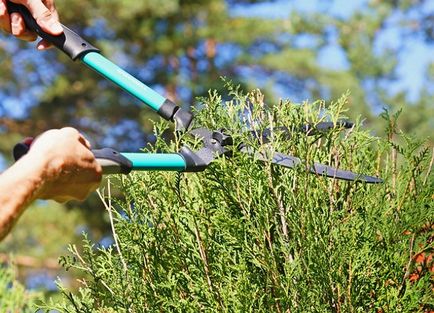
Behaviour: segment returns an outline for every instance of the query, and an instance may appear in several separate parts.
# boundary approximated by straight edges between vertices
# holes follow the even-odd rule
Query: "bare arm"
[[[0,240],[7,235],[27,206],[36,199],[51,199],[61,202],[72,200],[84,200],[90,192],[96,189],[101,179],[102,171],[90,150],[90,145],[79,132],[71,128],[64,128],[60,130],[52,130],[43,134],[33,143],[29,152],[4,173],[0,175]]]
[[[7,235],[24,210],[31,202],[37,198],[43,184],[42,178],[43,168],[43,164],[36,164],[26,155],[0,176],[0,240]]]

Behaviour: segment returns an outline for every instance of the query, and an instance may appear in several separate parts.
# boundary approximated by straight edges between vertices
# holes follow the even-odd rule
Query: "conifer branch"
[[[429,176],[430,176],[434,162],[434,146],[432,150],[432,155],[429,165],[427,172],[424,179],[423,184],[425,186],[427,182]]]
[[[116,232],[115,230],[113,217],[112,213],[111,196],[110,180],[109,178],[107,182],[108,196],[108,204],[105,200],[104,196],[98,188],[97,193],[98,194],[101,200],[109,215],[110,222],[114,241],[115,241],[115,245],[121,261],[123,265],[123,269],[126,274],[128,270],[128,269],[127,265],[123,257]]]
[[[405,273],[402,280],[401,285],[398,292],[399,297],[402,297],[405,291],[405,286],[407,282],[407,280],[410,274],[412,262],[413,262],[413,251],[415,238],[415,234],[413,232],[409,245],[409,259],[406,268]]]

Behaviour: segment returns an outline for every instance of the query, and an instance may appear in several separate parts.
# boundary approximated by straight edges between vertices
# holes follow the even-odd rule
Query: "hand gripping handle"
[[[7,7],[9,13],[19,13],[23,18],[28,29],[35,32],[42,38],[48,41],[54,45],[65,53],[73,60],[75,60],[80,57],[84,54],[90,52],[99,52],[99,49],[96,48],[89,43],[67,27],[62,24],[64,32],[58,36],[54,36],[43,31],[31,14],[29,10],[25,6],[7,1]]]
[[[128,174],[133,170],[133,165],[131,161],[116,150],[109,148],[105,148],[98,150],[92,150],[93,154],[94,154],[97,161],[101,166],[103,170],[103,174]]]
[[[152,89],[141,82],[101,55],[100,51],[67,27],[63,25],[64,33],[58,36],[51,35],[43,31],[26,7],[7,1],[8,13],[16,12],[22,15],[28,29],[34,31],[42,38],[47,40],[65,53],[73,60],[79,59],[86,65],[128,92],[151,108],[164,118],[171,121],[175,122],[177,130],[187,130],[193,118],[191,113],[178,107],[176,104],[162,96]]]
[[[97,150],[91,150],[97,161],[101,166],[104,174],[127,174],[131,172],[133,165],[131,161],[127,158],[115,150],[108,148],[105,148]],[[19,160],[23,156],[29,152],[32,141],[33,143],[33,138],[27,138],[22,142],[16,144],[13,150],[13,154],[15,161]]]

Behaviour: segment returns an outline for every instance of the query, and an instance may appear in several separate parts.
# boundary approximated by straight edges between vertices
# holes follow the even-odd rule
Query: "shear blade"
[[[325,165],[316,163],[309,169],[311,173],[323,176],[349,181],[360,181],[368,183],[382,183],[383,181],[376,177],[353,173],[354,172],[343,170],[338,169]],[[271,162],[274,164],[282,166],[289,168],[294,168],[302,164],[302,160],[296,157],[276,152],[273,155]],[[244,147],[241,150],[241,152],[249,154],[254,154],[259,160],[267,162],[270,159],[263,153],[253,152],[252,148]]]
[[[368,183],[382,183],[383,181],[376,177],[359,174],[354,173],[350,171],[342,170],[325,165],[321,164],[315,163],[310,170],[312,174],[313,173],[320,175],[324,175],[328,177],[335,178],[348,181],[360,181]]]
[[[307,124],[303,125],[302,130],[303,131],[308,134],[311,135],[322,132],[326,132],[331,130],[335,128],[340,128],[349,129],[353,127],[354,123],[351,122],[346,120],[341,120],[336,123],[330,122],[322,122],[315,124]]]

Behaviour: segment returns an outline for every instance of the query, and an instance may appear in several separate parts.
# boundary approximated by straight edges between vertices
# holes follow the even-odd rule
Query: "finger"
[[[56,191],[55,192],[51,192],[46,194],[43,194],[39,196],[39,199],[44,200],[53,200],[60,203],[64,203],[73,200],[73,196],[72,198],[70,195],[59,193],[61,192]]]
[[[79,141],[85,146],[89,149],[91,149],[91,145],[89,141],[81,134],[80,133]]]
[[[60,35],[63,31],[62,27],[58,20],[57,14],[51,11],[39,0],[29,0],[22,3],[27,7],[38,24],[44,31],[53,35]],[[19,3],[24,1],[13,0],[13,2]]]
[[[23,40],[32,41],[33,41],[37,38],[36,34],[27,30],[25,24],[24,20],[20,14],[18,13],[13,13],[10,15],[11,21],[11,26],[12,34],[17,37]]]
[[[11,26],[12,34],[15,36],[19,36],[24,34],[25,32],[25,26],[22,20],[22,18],[20,14],[16,13],[12,13],[10,16],[11,22]]]
[[[66,134],[72,136],[76,136],[80,135],[79,131],[76,129],[72,127],[64,127],[59,130]]]
[[[51,48],[54,46],[51,43],[46,40],[42,40],[40,41],[39,41],[37,45],[37,49],[43,51],[41,50],[46,50]]]
[[[87,189],[84,189],[75,195],[75,199],[78,201],[82,202],[86,200],[89,196],[97,187],[96,185],[95,188],[89,188],[91,186],[85,186],[88,187]]]
[[[55,18],[59,21],[59,18],[58,13],[56,9],[54,0],[45,0],[47,1],[43,1],[46,7],[51,11]]]
[[[60,130],[71,136],[77,136],[80,143],[82,144],[89,149],[91,149],[91,146],[89,142],[77,129],[70,127],[65,127]]]
[[[94,181],[92,184],[90,181],[86,183],[81,186],[82,188],[81,192],[78,194],[77,195],[77,199],[83,201],[87,198],[88,198],[91,193],[98,189],[101,183],[102,175],[101,175],[97,177],[94,177]]]
[[[6,3],[5,1],[7,0],[0,0],[0,29],[1,29],[9,33],[11,33],[11,23],[9,15],[7,9]]]
[[[59,196],[61,197],[57,197],[49,198],[49,197],[43,200],[53,200],[57,202],[58,203],[63,204],[73,200],[75,200],[75,198],[68,196]]]
[[[12,13],[11,16],[11,24],[12,34],[18,38],[22,40],[29,41],[35,41],[37,37],[36,33],[32,32],[27,29],[25,25],[24,20],[20,14],[18,13]]]
[[[96,165],[95,172],[95,183],[94,190],[96,190],[99,186],[101,182],[103,175],[103,170],[101,165],[95,160],[95,167]]]

